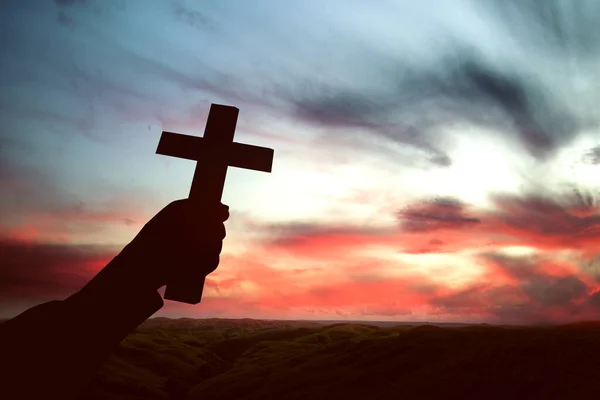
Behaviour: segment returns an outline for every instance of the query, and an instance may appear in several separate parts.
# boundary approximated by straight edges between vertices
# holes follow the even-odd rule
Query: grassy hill
[[[430,325],[377,326],[361,323],[331,324],[308,322],[207,319],[203,320],[155,318],[148,321],[126,339],[82,395],[82,399],[252,399],[458,399],[469,398],[578,399],[594,394],[600,382],[600,323],[585,323],[555,327],[506,327],[474,326],[442,327]]]

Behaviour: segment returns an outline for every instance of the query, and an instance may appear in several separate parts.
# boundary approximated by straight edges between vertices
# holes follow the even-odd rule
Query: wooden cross
[[[198,203],[216,206],[221,200],[228,166],[255,170],[267,172],[271,172],[274,153],[273,149],[238,143],[233,141],[239,110],[236,107],[212,104],[210,110],[203,138],[199,137],[168,132],[163,131],[155,153],[198,161],[196,167],[190,190],[189,198]],[[204,276],[200,282],[188,280],[169,284],[166,288],[164,298],[190,304],[198,304],[201,300],[204,283]]]

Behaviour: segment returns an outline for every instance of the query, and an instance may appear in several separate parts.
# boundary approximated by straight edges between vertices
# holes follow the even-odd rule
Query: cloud
[[[74,19],[63,12],[62,11],[58,13],[57,20],[59,23],[65,26],[70,27],[74,25]]]
[[[600,217],[597,204],[594,200],[579,191],[555,196],[539,194],[534,194],[523,196],[495,196],[495,203],[500,211],[487,214],[487,221],[482,218],[483,222],[489,226],[489,231],[513,236],[527,245],[548,249],[557,248],[587,250],[599,249],[598,242],[600,231]]]
[[[267,286],[253,296],[255,302],[265,308],[271,307],[276,304],[289,310],[293,313],[309,308],[318,307],[328,310],[333,314],[335,309],[351,314],[363,315],[407,315],[411,313],[411,308],[420,305],[426,297],[430,289],[424,285],[424,279],[388,277],[382,276],[376,279],[357,277],[349,279],[343,277],[343,272],[347,269],[340,265],[336,265],[340,270],[334,276],[325,280],[326,272],[317,272],[302,280],[284,271],[279,271],[279,284]]]
[[[429,302],[432,306],[440,308],[445,312],[453,314],[457,314],[480,313],[487,314],[500,307],[504,308],[522,304],[523,297],[518,288],[506,285],[495,285],[492,283],[481,283],[467,286],[466,288],[462,288],[450,291],[439,296],[432,297]]]
[[[192,115],[195,111],[190,103],[207,94],[230,103],[316,124],[330,128],[356,128],[362,134],[388,146],[411,147],[436,166],[452,166],[452,157],[445,131],[459,124],[484,127],[507,138],[517,138],[538,160],[548,159],[559,148],[567,144],[596,119],[589,111],[596,100],[576,88],[571,76],[595,79],[588,70],[556,75],[556,71],[598,54],[592,13],[577,12],[577,7],[554,2],[547,6],[524,6],[509,0],[509,4],[473,5],[470,15],[479,10],[478,20],[486,23],[494,39],[486,39],[487,34],[473,35],[477,29],[458,29],[450,18],[439,21],[435,12],[430,12],[427,26],[405,35],[421,38],[415,44],[395,31],[396,43],[386,51],[381,50],[380,39],[356,26],[346,27],[342,18],[328,20],[334,28],[328,48],[307,24],[286,24],[286,16],[277,14],[281,10],[273,8],[270,15],[276,22],[261,25],[261,32],[273,39],[264,47],[274,52],[286,51],[303,55],[292,60],[284,54],[249,61],[249,67],[238,67],[212,62],[210,54],[200,61],[186,40],[171,47],[171,36],[156,45],[159,51],[136,47],[122,40],[125,33],[119,30],[94,38],[96,59],[93,70],[74,57],[58,57],[43,64],[46,70],[52,70],[77,87],[76,98],[91,98],[95,110],[110,107],[123,118],[153,118],[169,122],[182,118],[194,119],[175,110],[183,108]],[[179,22],[205,30],[220,22],[219,10],[196,10],[178,2],[171,2],[167,14],[174,15]],[[60,120],[75,126],[82,122],[51,108],[43,110],[31,105],[12,104],[11,108],[48,120]],[[252,18],[232,31],[229,25],[215,33],[219,39],[256,31]],[[240,50],[243,42],[224,40],[222,51],[216,59],[226,60]],[[85,119],[88,125],[77,129],[82,130],[95,128],[105,119],[92,117],[90,112]],[[63,8],[81,3],[74,1],[56,1]],[[266,50],[257,45],[256,58]],[[277,33],[284,25],[288,29],[283,36]],[[202,126],[204,121],[196,118],[193,125]],[[335,53],[331,57],[324,59],[321,53]],[[105,65],[101,59],[119,60]],[[586,7],[593,11],[592,4],[586,1]],[[263,68],[277,73],[264,74]],[[70,36],[65,36],[63,43],[69,43]],[[178,60],[178,66],[168,60]],[[313,58],[320,60],[315,67]]]
[[[168,106],[179,99],[192,92],[207,93],[246,105],[259,104],[282,115],[290,113],[297,118],[330,127],[355,127],[390,144],[407,145],[421,151],[434,165],[449,166],[452,162],[441,131],[456,123],[484,126],[505,135],[517,137],[535,157],[543,159],[577,135],[582,127],[590,122],[590,115],[581,115],[571,108],[571,96],[579,102],[585,97],[575,91],[569,74],[555,76],[552,69],[543,66],[557,64],[562,68],[598,54],[598,36],[595,32],[594,4],[585,0],[583,10],[554,1],[545,6],[523,5],[514,1],[479,5],[469,3],[494,36],[493,40],[484,35],[468,36],[476,31],[455,28],[450,17],[440,23],[435,12],[430,12],[427,26],[405,35],[420,37],[419,42],[413,44],[396,31],[396,43],[387,51],[380,50],[381,39],[354,26],[345,28],[342,17],[327,21],[338,30],[330,31],[331,41],[325,42],[311,32],[309,24],[286,24],[287,17],[274,7],[269,16],[281,22],[262,23],[261,28],[272,38],[271,51],[297,51],[305,57],[290,64],[285,54],[268,59],[263,56],[259,63],[275,73],[260,75],[256,67],[236,68],[197,59],[194,49],[184,41],[167,49],[168,41],[160,42],[162,59],[155,58],[156,50],[149,51],[126,44],[120,31],[94,38],[97,57],[120,61],[105,66],[99,59],[92,71],[77,59],[77,65],[56,64],[56,72],[61,71],[88,88],[93,97],[97,92],[108,93],[118,112],[124,102],[132,110],[149,114],[174,113]],[[218,10],[195,10],[178,1],[170,3],[168,11],[182,23],[204,29],[219,22]],[[251,19],[232,31],[230,27],[219,33],[218,39],[257,31]],[[223,39],[224,60],[239,51],[243,42],[235,42],[238,49]],[[64,8],[84,3],[77,0],[57,0],[56,4]],[[175,84],[181,91],[164,90],[164,82]],[[336,56],[323,59],[323,52],[347,55],[343,59]],[[318,58],[321,75],[317,73],[311,57]],[[588,76],[586,71],[572,71],[575,76]],[[304,38],[285,42],[289,35]],[[336,49],[325,47],[324,43],[336,43]],[[288,29],[283,36],[278,34],[283,25]],[[147,75],[154,82],[138,80]],[[314,50],[304,54],[304,45]],[[175,59],[182,63],[178,66],[169,61]],[[467,18],[463,24],[476,23]]]
[[[254,251],[240,256],[224,255],[220,267],[207,278],[203,300],[203,308],[194,308],[176,304],[167,303],[161,314],[174,316],[181,315],[217,315],[233,317],[276,318],[315,318],[315,309],[320,318],[337,318],[341,313],[347,316],[410,316],[412,306],[422,304],[424,299],[432,290],[432,286],[424,284],[425,279],[414,279],[371,275],[367,277],[346,273],[360,268],[360,261],[355,261],[354,265],[333,264],[326,268],[314,268],[303,264],[303,273],[298,273],[298,269],[278,268],[270,266],[268,252]],[[373,270],[377,270],[377,261],[373,261],[370,266]]]
[[[543,2],[514,0],[508,1],[497,0],[481,4],[481,9],[486,9],[491,13],[497,13],[499,19],[512,24],[510,27],[515,36],[519,37],[526,34],[531,34],[532,43],[554,51],[558,55],[562,55],[566,52],[578,58],[595,57],[600,49],[600,35],[596,28],[599,18],[600,7],[595,0],[582,0],[576,5],[558,0],[551,0]]]
[[[81,288],[105,265],[114,257],[118,251],[112,247],[88,245],[81,246],[32,242],[26,242],[8,237],[1,237],[0,243],[0,297],[3,307],[8,307],[11,303],[25,300],[41,302],[65,298]]]
[[[547,257],[511,257],[496,253],[483,255],[489,267],[487,279],[482,283],[471,284],[461,289],[432,298],[429,304],[440,309],[440,312],[459,315],[472,313],[486,316],[491,320],[498,322],[519,323],[557,322],[577,318],[597,318],[599,315],[595,309],[588,306],[597,304],[594,282],[582,271],[574,272],[573,266],[555,264]]]
[[[520,246],[540,251],[576,251],[590,263],[600,250],[600,216],[596,194],[579,190],[569,190],[561,194],[551,193],[492,194],[492,208],[477,208],[455,198],[440,197],[409,205],[394,213],[398,225],[371,226],[362,224],[333,225],[315,222],[289,222],[274,224],[254,224],[253,229],[259,232],[270,251],[302,258],[325,259],[345,259],[363,251],[380,251],[387,256],[397,253],[414,254],[471,252],[476,249],[490,251],[512,246]]]
[[[518,140],[531,155],[539,160],[548,160],[562,147],[567,145],[584,129],[596,125],[598,121],[593,109],[597,97],[589,90],[581,89],[581,82],[597,80],[597,72],[584,61],[600,57],[600,38],[596,31],[598,6],[587,0],[584,7],[553,1],[539,5],[523,2],[508,1],[489,4],[469,3],[478,14],[476,18],[485,23],[488,30],[479,32],[474,27],[458,28],[450,18],[438,26],[433,11],[428,16],[428,26],[436,32],[436,37],[425,37],[413,48],[399,44],[391,51],[378,51],[379,45],[365,37],[350,36],[337,52],[344,52],[355,67],[336,65],[336,69],[345,71],[341,78],[323,77],[308,78],[279,87],[278,96],[290,105],[299,119],[329,127],[360,127],[364,132],[393,143],[410,146],[425,153],[435,165],[451,166],[451,156],[445,149],[444,131],[455,126],[482,127],[505,138]],[[462,25],[477,24],[470,14],[460,21]]]
[[[294,223],[289,224],[283,223],[277,228],[270,226],[264,229],[267,233],[264,243],[270,251],[280,254],[288,254],[300,258],[331,259],[345,259],[363,251],[376,249],[388,255],[396,253],[413,254],[442,253],[448,253],[489,246],[497,247],[496,239],[481,232],[480,228],[458,229],[460,227],[476,226],[479,224],[467,218],[467,221],[453,221],[449,219],[445,221],[439,219],[432,219],[433,223],[426,224],[422,221],[413,229],[402,229],[397,226],[390,226],[378,228],[351,225],[345,226],[331,227],[320,224],[301,224],[301,231],[295,231],[299,227]],[[263,229],[260,225],[257,229]]]
[[[373,286],[373,291],[389,301],[398,301],[392,309],[399,315],[409,311],[431,307],[431,313],[454,319],[477,318],[495,322],[526,323],[563,321],[598,317],[597,306],[598,274],[589,258],[598,253],[598,204],[589,193],[575,190],[561,194],[493,195],[495,209],[478,209],[452,198],[440,198],[407,207],[397,214],[400,226],[393,228],[373,228],[357,226],[330,227],[307,223],[258,226],[268,232],[264,251],[274,257],[288,256],[296,260],[311,260],[326,261],[329,266],[344,271],[346,282],[321,285],[311,283],[310,290],[287,298],[299,304],[318,299],[314,304],[342,306],[345,290],[361,293],[361,287]],[[465,280],[457,286],[451,278],[443,279],[439,273],[421,266],[419,275],[404,275],[400,278],[388,275],[392,271],[411,271],[396,261],[375,258],[377,254],[405,253],[420,255],[429,253],[473,251],[479,247],[480,251],[470,262],[482,269],[482,276]],[[390,306],[355,293],[356,305],[352,312],[360,313],[359,304],[366,303],[378,311]],[[512,256],[504,250],[512,246],[523,246],[534,251],[531,256]],[[385,291],[395,285],[402,287],[403,295]],[[358,262],[356,271],[351,272],[348,261],[353,259]],[[360,253],[369,249],[378,249],[373,253]],[[565,249],[572,255],[564,259]],[[318,279],[319,273],[309,275]],[[395,282],[387,286],[386,281]],[[281,283],[286,287],[294,285]]]
[[[600,291],[597,291],[592,294],[589,299],[590,304],[595,307],[600,308]]]
[[[400,249],[411,237],[420,236],[434,246],[460,245],[468,242],[469,236],[446,237],[445,232],[474,230],[458,228],[465,215],[462,204],[442,200],[429,209],[430,214],[449,212],[449,218],[433,218],[459,222],[443,228],[397,232],[373,229],[314,227],[307,223],[280,227],[269,224],[265,229],[275,235],[250,252],[223,255],[219,269],[207,278],[202,311],[169,302],[161,315],[179,315],[270,318],[307,318],[311,309],[319,309],[322,317],[348,316],[376,318],[393,317],[424,319],[470,319],[508,323],[526,323],[556,321],[598,316],[597,282],[591,271],[570,260],[552,260],[552,254],[527,257],[507,256],[501,246],[479,255],[478,261],[484,272],[483,276],[457,286],[452,280],[440,280],[440,275],[424,268],[412,269],[398,261],[378,258],[376,254],[362,254],[356,251],[372,245]],[[33,242],[29,244],[10,239],[2,241],[3,264],[0,270],[4,303],[17,302],[36,293],[40,301],[63,296],[79,288],[116,253],[105,247],[54,245]],[[438,239],[433,235],[443,235],[444,240]],[[484,218],[477,228],[484,226]]]
[[[327,127],[352,128],[357,128],[368,134],[373,134],[387,141],[402,145],[408,145],[425,153],[431,163],[441,166],[448,166],[452,163],[449,155],[426,139],[425,132],[418,127],[400,123],[393,123],[385,121],[390,114],[396,112],[402,105],[400,99],[387,99],[384,93],[378,93],[374,89],[371,94],[333,86],[329,84],[319,84],[311,85],[311,89],[295,89],[293,83],[287,93],[281,93],[280,98],[292,106],[293,115],[305,122],[323,125]]]
[[[600,146],[596,146],[584,154],[583,158],[583,162],[594,165],[600,165]]]
[[[434,289],[432,285],[426,285],[424,279],[389,277],[382,273],[375,260],[355,260],[351,263],[335,265],[328,268],[312,267],[305,265],[297,269],[282,269],[269,266],[269,253],[254,251],[240,256],[223,253],[220,268],[207,278],[201,308],[168,302],[160,315],[178,316],[182,315],[269,318],[296,318],[310,314],[305,310],[321,308],[320,317],[331,317],[340,313],[357,316],[410,316],[412,306],[421,304]],[[81,246],[25,241],[4,237],[0,241],[0,251],[3,256],[0,262],[0,300],[4,317],[22,311],[22,305],[65,298],[85,285],[120,250],[113,247],[85,245]]]
[[[81,5],[86,3],[88,1],[86,0],[55,0],[55,4],[56,4],[59,6],[68,6]]]
[[[537,256],[523,257],[511,257],[495,254],[491,254],[486,257],[493,265],[492,271],[497,268],[496,272],[503,273],[521,288],[527,299],[542,306],[548,307],[572,305],[573,301],[584,298],[594,286],[595,282],[582,271],[578,271],[570,266],[551,261],[546,257]],[[582,281],[585,276],[587,282]]]
[[[390,247],[398,244],[398,239],[394,229],[384,229],[350,226],[342,227],[328,226],[320,224],[279,224],[279,227],[270,226],[265,229],[269,234],[269,238],[265,239],[264,244],[269,251],[279,254],[293,255],[299,258],[308,258],[324,260],[337,260],[341,262],[353,257],[353,253],[361,251],[372,246]]]
[[[573,272],[572,265],[553,264],[550,258],[509,257],[499,253],[482,255],[487,274],[479,279],[457,287],[449,282],[433,282],[426,273],[407,274],[402,276],[378,275],[365,276],[348,274],[350,267],[331,264],[328,271],[336,270],[334,275],[327,274],[327,269],[308,270],[306,274],[297,274],[285,269],[272,268],[264,264],[260,255],[232,258],[226,257],[225,262],[207,281],[206,298],[212,300],[204,305],[209,308],[199,311],[178,309],[174,304],[164,311],[173,314],[189,312],[205,315],[241,316],[237,303],[247,315],[276,318],[306,316],[316,309],[322,317],[348,316],[361,317],[396,317],[421,320],[466,320],[526,324],[544,322],[557,322],[598,317],[600,311],[594,282],[582,272]]]
[[[407,207],[397,213],[402,229],[406,231],[432,231],[440,229],[462,229],[480,223],[480,219],[468,216],[464,214],[465,205],[456,199],[450,198],[438,198],[430,201]],[[429,244],[442,244],[437,241]]]
[[[544,306],[563,306],[570,305],[575,300],[581,299],[588,292],[588,288],[577,276],[568,276],[564,277],[559,277],[551,279],[540,279],[529,282],[523,287],[524,291],[531,300]]]
[[[547,193],[525,193],[516,195],[492,194],[490,198],[495,207],[491,209],[475,209],[454,198],[439,198],[408,206],[396,213],[399,225],[403,232],[413,234],[427,234],[439,236],[443,232],[443,237],[430,237],[429,245],[433,248],[440,248],[452,238],[486,237],[499,245],[519,245],[548,250],[569,249],[591,252],[600,251],[600,216],[596,194],[576,189],[559,194]]]
[[[574,137],[582,127],[577,118],[555,100],[555,93],[528,75],[526,71],[520,70],[527,61],[521,60],[515,62],[513,70],[492,64],[481,56],[476,49],[463,50],[464,43],[449,43],[450,54],[431,66],[399,64],[393,72],[385,71],[386,56],[371,61],[373,69],[381,68],[381,74],[388,83],[386,87],[354,90],[326,83],[311,89],[297,89],[285,95],[284,99],[291,103],[297,115],[304,120],[329,126],[362,127],[367,132],[399,144],[409,145],[428,154],[433,162],[442,166],[451,166],[450,156],[435,143],[443,128],[458,124],[467,124],[484,127],[508,137],[517,138],[533,156],[541,160],[547,159],[558,148]]]
[[[194,28],[199,29],[214,29],[216,26],[215,21],[210,18],[203,13],[186,6],[179,2],[175,2],[172,4],[173,12],[179,20],[188,25]]]
[[[124,229],[130,230],[142,227],[140,222],[148,219],[140,205],[139,198],[128,195],[121,189],[119,194],[114,194],[114,187],[109,191],[104,191],[103,196],[98,198],[87,196],[84,201],[80,196],[71,194],[60,180],[46,170],[4,158],[0,162],[0,184],[5,190],[0,200],[2,222],[0,226],[0,232],[6,233],[29,229],[35,239],[51,242],[69,242],[73,241],[84,242],[92,236],[100,237],[114,234],[117,227],[123,233]],[[7,149],[27,151],[27,146],[10,145]]]

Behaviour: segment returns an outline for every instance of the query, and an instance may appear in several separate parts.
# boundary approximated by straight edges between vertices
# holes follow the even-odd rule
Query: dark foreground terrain
[[[204,320],[156,318],[148,321],[126,339],[83,395],[82,399],[270,399],[462,399],[466,398],[501,399],[570,399],[589,398],[600,394],[600,323],[589,323],[547,328],[517,328],[478,326],[466,327],[407,326],[375,326],[355,323],[329,325],[307,322],[208,319]]]

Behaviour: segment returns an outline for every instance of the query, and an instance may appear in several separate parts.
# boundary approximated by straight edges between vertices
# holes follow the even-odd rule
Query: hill
[[[204,320],[155,318],[148,321],[126,339],[82,395],[81,399],[196,399],[200,400],[233,399],[389,399],[538,398],[551,399],[582,398],[595,392],[600,376],[600,323],[584,323],[553,327],[513,327],[473,326],[443,327],[431,325],[401,325],[384,327],[362,323],[340,323],[329,325],[313,322],[208,319]]]

